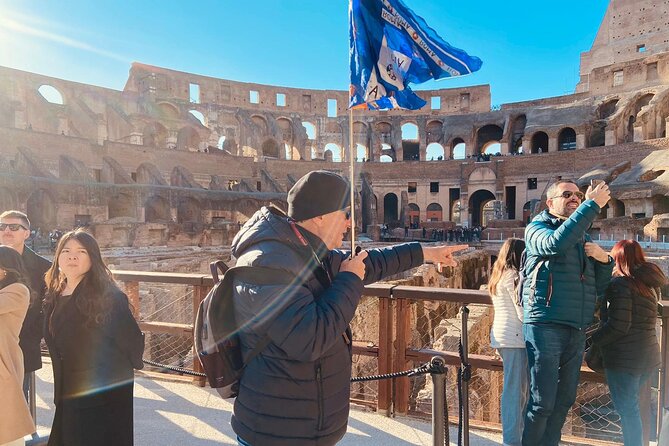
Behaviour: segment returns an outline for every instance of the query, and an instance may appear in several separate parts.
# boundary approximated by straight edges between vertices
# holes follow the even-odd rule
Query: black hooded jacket
[[[659,345],[656,333],[657,315],[657,300],[643,295],[635,283],[635,280],[628,277],[620,276],[612,279],[605,293],[607,306],[606,310],[602,312],[602,323],[600,327],[593,335],[593,343],[601,348],[605,368],[618,370],[633,374],[645,373],[657,368],[660,363]],[[642,281],[648,288],[656,290],[666,285],[666,278],[650,272],[651,264],[647,263],[642,265],[633,272],[636,280]]]
[[[240,334],[243,354],[247,355],[262,338],[268,336],[270,341],[267,347],[247,365],[241,380],[239,394],[235,401],[231,424],[237,435],[253,446],[311,446],[334,445],[346,432],[349,409],[351,366],[351,346],[348,326],[354,315],[363,290],[363,282],[353,272],[339,272],[340,263],[348,256],[345,252],[327,249],[319,238],[289,221],[286,217],[263,207],[245,225],[233,240],[232,250],[238,265],[253,265],[279,269],[296,278],[293,285],[256,285],[236,279],[235,284],[235,313],[238,324],[243,324]],[[420,265],[423,261],[422,249],[418,243],[409,243],[387,248],[368,250],[365,283],[372,283],[382,278]]]

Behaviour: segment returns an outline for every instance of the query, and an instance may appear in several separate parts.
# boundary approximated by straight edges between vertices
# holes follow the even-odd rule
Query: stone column
[[[576,136],[576,149],[582,149],[586,147],[586,143],[585,134],[581,133],[577,133]]]
[[[25,110],[23,106],[17,102],[12,103],[17,105],[14,106],[14,124],[15,128],[22,129],[26,129],[28,125],[25,119]]]
[[[616,145],[617,143],[616,133],[614,129],[607,129],[605,132],[605,146],[607,146]]]
[[[644,139],[643,131],[643,127],[641,125],[637,126],[635,124],[634,128],[633,139],[634,142],[643,141]]]
[[[500,145],[500,153],[503,155],[508,155],[509,153],[509,143],[507,142],[501,142]]]
[[[548,152],[550,153],[557,152],[558,150],[558,142],[557,137],[553,136],[549,136],[548,145]]]
[[[103,117],[99,117],[97,121],[97,142],[99,145],[103,145],[104,141],[108,139],[107,124]]]

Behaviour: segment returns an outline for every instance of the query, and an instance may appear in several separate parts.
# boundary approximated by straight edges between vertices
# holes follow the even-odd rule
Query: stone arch
[[[267,157],[275,158],[279,158],[279,144],[273,138],[269,138],[263,142],[261,148],[262,156]]]
[[[451,145],[451,159],[464,159],[467,157],[466,146],[465,142],[461,137],[457,137],[452,140]]]
[[[430,203],[426,209],[426,221],[443,221],[443,210],[442,206],[438,203]]]
[[[418,228],[420,224],[421,219],[420,218],[420,208],[417,204],[413,203],[409,203],[407,206],[407,217],[410,223],[414,228]]]
[[[32,226],[44,228],[47,230],[57,227],[56,208],[55,201],[49,192],[43,189],[38,189],[31,194],[27,200],[26,212],[30,219]]]
[[[445,159],[445,151],[443,146],[436,142],[428,144],[426,151],[426,157],[425,157],[427,161],[436,161]]]
[[[525,132],[525,128],[527,123],[527,119],[525,114],[522,114],[514,118],[511,128],[511,135],[509,148],[511,153],[522,153],[523,151],[522,145]]]
[[[166,148],[167,146],[168,131],[166,127],[161,124],[157,122],[151,122],[144,127],[143,132],[143,145],[151,147],[162,148]]]
[[[396,222],[399,218],[399,214],[398,210],[399,202],[397,195],[393,193],[387,193],[384,197],[384,218],[383,220],[386,225],[392,222]]]
[[[406,122],[401,125],[402,139],[402,145],[403,161],[411,160],[418,161],[420,158],[420,154],[419,127],[413,122]]]
[[[611,217],[615,218],[618,217],[624,217],[625,215],[625,205],[623,201],[612,198],[611,198],[608,204],[612,214]]]
[[[179,130],[177,137],[177,149],[184,151],[198,151],[201,141],[200,136],[196,130],[189,126],[186,126]]]
[[[438,120],[432,120],[427,123],[426,130],[426,139],[428,144],[433,143],[441,143],[443,140],[443,122]]]
[[[558,151],[575,150],[576,148],[576,133],[574,129],[570,127],[565,127],[559,132],[558,139]]]
[[[328,159],[327,153],[330,152],[329,160],[333,162],[339,162],[343,161],[343,151],[341,147],[337,144],[333,143],[329,143],[325,145],[324,152],[324,158]]]
[[[257,115],[252,115],[251,118],[252,123],[258,128],[258,136],[263,137],[263,136],[267,136],[268,132],[268,128],[267,121],[263,116]]]
[[[0,190],[0,212],[4,212],[4,211],[13,209],[17,209],[17,201],[15,193],[10,189],[3,186]]]
[[[48,84],[42,84],[37,90],[39,94],[43,99],[52,104],[61,105],[65,105],[64,98],[63,94],[59,90],[53,86]]]
[[[638,98],[635,102],[634,109],[634,116],[638,115],[642,108],[648,105],[655,95],[654,93],[646,93]]]
[[[191,197],[182,197],[178,200],[177,209],[177,223],[202,223],[202,207],[199,201]]]
[[[613,115],[616,111],[619,100],[619,98],[615,97],[617,98],[612,98],[606,101],[599,105],[596,112],[598,119],[607,119]]]
[[[533,134],[531,141],[531,153],[535,154],[538,153],[548,153],[548,145],[549,141],[548,136],[544,131],[538,131]]]
[[[496,199],[494,194],[490,191],[486,189],[480,189],[471,194],[469,201],[469,208],[471,216],[470,219],[471,226],[483,226],[485,222],[483,212],[486,204]]]
[[[293,140],[292,122],[286,118],[282,117],[276,119],[277,126],[281,134],[281,140],[285,143],[291,143]]]
[[[500,143],[503,135],[503,130],[500,126],[493,124],[489,124],[482,127],[477,130],[476,139],[476,153],[483,153],[484,148],[488,146],[490,142]]]
[[[112,219],[120,217],[128,217],[137,220],[137,207],[134,198],[130,194],[120,193],[110,197],[108,204],[108,218]]]
[[[310,140],[314,140],[318,138],[317,137],[316,126],[312,123],[307,121],[303,121],[302,124],[307,134],[307,138]]]
[[[166,120],[175,120],[179,119],[180,115],[178,107],[172,103],[166,102],[160,102],[156,104],[161,119]]]
[[[170,205],[167,199],[159,195],[155,195],[148,198],[145,203],[145,222],[149,223],[154,222],[160,222],[162,223],[171,221],[172,217],[171,216]]]

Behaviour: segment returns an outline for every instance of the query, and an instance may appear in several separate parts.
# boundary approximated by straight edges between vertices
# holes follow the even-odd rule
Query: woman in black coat
[[[125,446],[133,444],[133,397],[134,369],[142,369],[144,338],[131,312],[127,298],[114,283],[111,273],[104,263],[96,240],[82,229],[66,233],[59,241],[52,266],[46,274],[47,296],[45,303],[45,337],[52,360],[54,374],[56,410],[48,446],[82,446],[94,445]]]
[[[605,372],[611,396],[617,411],[620,415],[625,446],[640,446],[642,442],[642,425],[639,404],[639,396],[646,381],[659,371],[660,359],[659,346],[656,334],[657,312],[657,302],[660,295],[659,289],[667,284],[667,278],[658,266],[646,261],[640,245],[634,240],[622,240],[615,245],[610,254],[615,262],[614,276],[606,292],[607,309],[603,312],[602,325],[593,335],[593,344],[601,349]]]

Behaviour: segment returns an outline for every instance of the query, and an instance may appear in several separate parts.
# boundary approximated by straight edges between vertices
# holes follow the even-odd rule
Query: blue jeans
[[[639,396],[643,386],[650,377],[652,372],[648,372],[641,374],[632,374],[617,370],[609,369],[605,369],[605,373],[611,396],[616,409],[621,418],[624,446],[642,446],[643,432],[641,416],[639,404]]]
[[[565,325],[551,323],[537,324],[525,323],[523,328],[530,372],[530,392],[525,419],[522,446],[557,446],[561,437],[561,431],[568,412],[575,401],[585,344],[585,332]]]
[[[503,369],[504,377],[503,390],[501,398],[501,411],[503,438],[503,444],[510,446],[520,446],[521,442],[524,423],[524,417],[528,396],[528,384],[529,378],[527,352],[525,348],[499,348],[498,351],[503,361]]]

